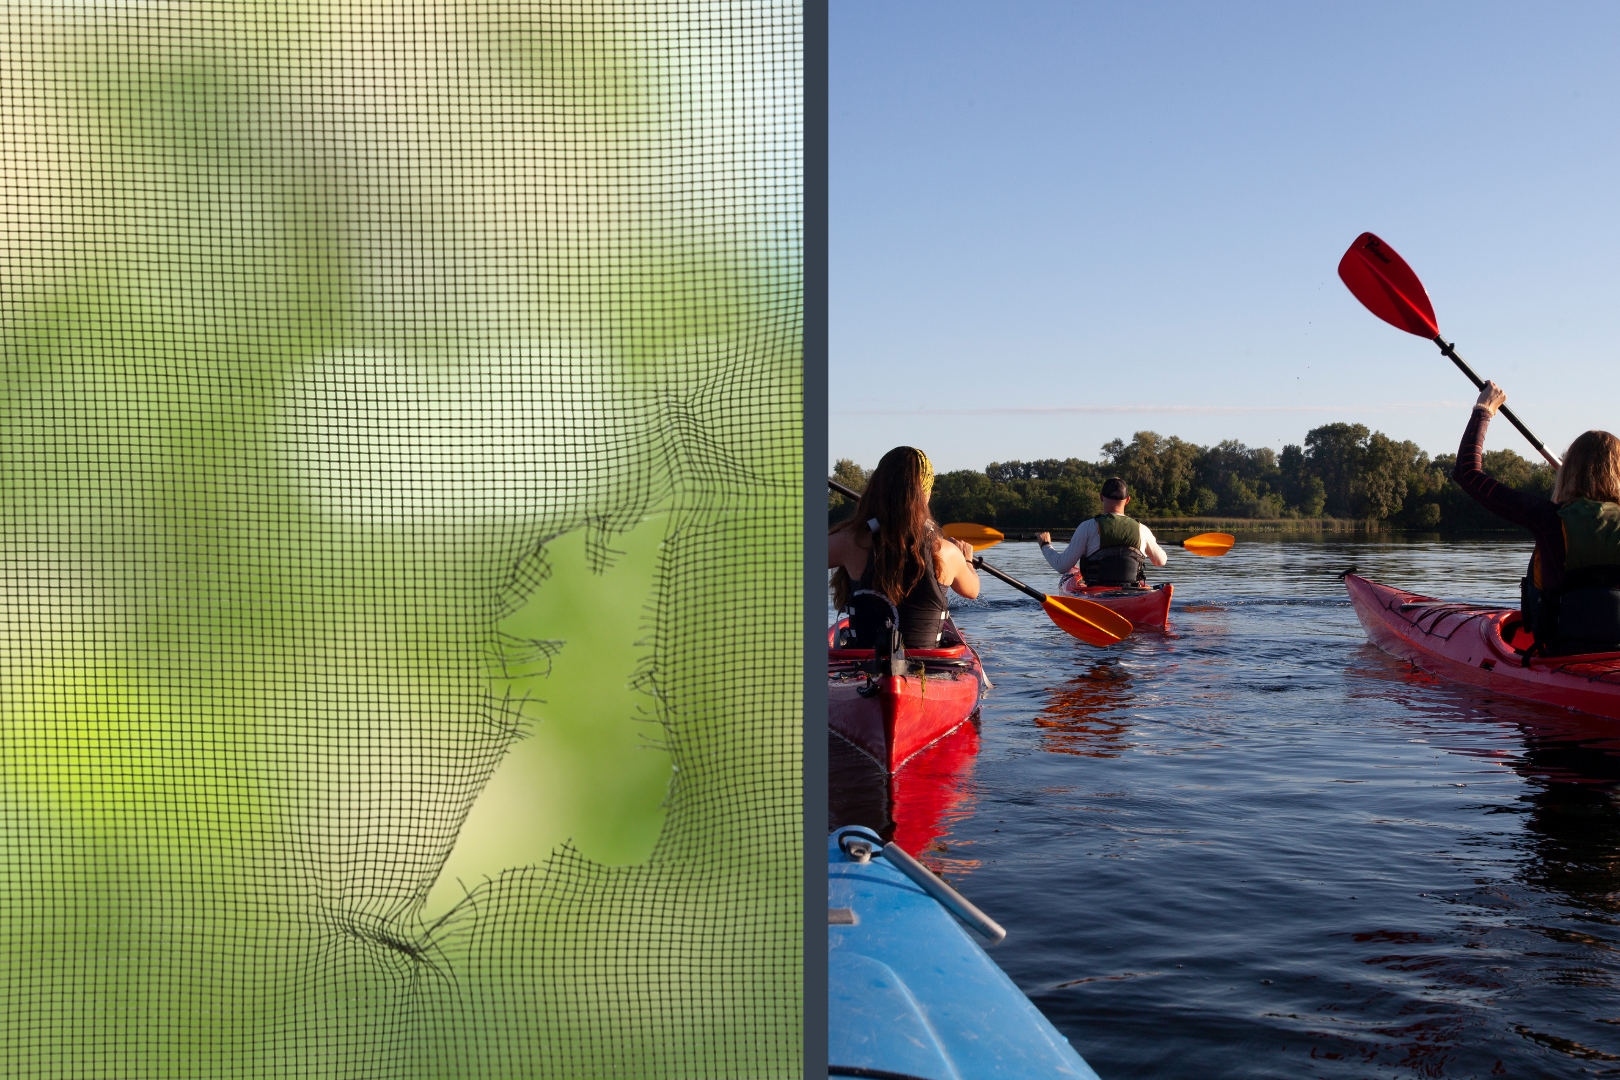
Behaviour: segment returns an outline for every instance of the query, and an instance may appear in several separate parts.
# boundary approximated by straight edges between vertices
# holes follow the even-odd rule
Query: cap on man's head
[[[1105,481],[1101,489],[1101,497],[1105,499],[1114,500],[1124,499],[1128,497],[1128,489],[1124,480],[1119,477],[1113,477]]]

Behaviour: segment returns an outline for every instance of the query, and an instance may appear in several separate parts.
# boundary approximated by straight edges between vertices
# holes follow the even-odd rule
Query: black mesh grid
[[[801,35],[795,3],[267,2],[0,3],[0,840],[0,1075],[8,1077],[767,1077],[800,1071],[801,883]],[[473,805],[532,716],[495,676],[548,659],[556,644],[505,636],[500,619],[546,593],[548,542],[582,529],[593,568],[612,565],[615,537],[655,516],[664,530],[637,683],[675,768],[662,834],[645,864],[607,868],[571,848],[477,886],[441,918],[422,906]]]

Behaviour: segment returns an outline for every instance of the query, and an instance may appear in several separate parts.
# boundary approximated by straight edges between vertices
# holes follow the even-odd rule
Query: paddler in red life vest
[[[1149,529],[1123,513],[1129,499],[1127,484],[1121,477],[1106,480],[1101,489],[1102,513],[1085,521],[1076,529],[1068,546],[1060,553],[1051,545],[1049,532],[1040,532],[1037,537],[1044,557],[1062,575],[1069,575],[1077,569],[1086,586],[1134,587],[1145,585],[1145,565],[1150,561],[1155,567],[1166,565],[1167,557]]]
[[[1458,452],[1453,478],[1477,502],[1502,518],[1529,529],[1537,541],[1526,576],[1520,583],[1523,620],[1535,638],[1531,654],[1560,656],[1620,650],[1620,438],[1602,430],[1589,430],[1573,440],[1557,472],[1551,500],[1512,489],[1491,478],[1482,468],[1483,444],[1489,421],[1506,401],[1505,392],[1493,382],[1487,382],[1475,405]]]
[[[905,649],[938,647],[948,608],[948,588],[969,599],[977,597],[981,583],[971,564],[972,544],[946,538],[931,518],[928,504],[934,475],[931,463],[922,450],[902,445],[884,455],[865,486],[852,517],[832,527],[829,534],[829,568],[836,568],[831,581],[836,609],[850,612],[848,647],[877,649],[888,656],[895,629]]]

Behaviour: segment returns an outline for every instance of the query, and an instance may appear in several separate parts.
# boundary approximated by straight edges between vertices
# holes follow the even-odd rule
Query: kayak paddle
[[[1004,539],[1004,535],[993,528],[971,523],[953,523],[943,527],[942,532],[947,538],[964,540],[970,543],[976,551],[993,546]],[[830,489],[857,503],[860,497],[858,493],[829,477],[828,481]]]
[[[1005,539],[1004,534],[990,527],[972,523],[954,523],[943,526],[942,531],[945,536],[954,540],[962,540],[971,544],[975,552],[994,546]]]
[[[1117,643],[1132,632],[1133,626],[1129,620],[1103,605],[1075,597],[1062,597],[1043,594],[985,562],[981,555],[972,559],[975,569],[981,569],[1040,602],[1046,613],[1058,627],[1078,639],[1095,646],[1105,646]]]
[[[1373,233],[1365,232],[1354,241],[1341,260],[1337,272],[1354,296],[1376,316],[1404,331],[1433,340],[1444,355],[1451,359],[1478,389],[1484,390],[1485,383],[1441,336],[1431,303],[1423,286],[1406,262]],[[1507,407],[1499,410],[1556,470],[1562,464]]]
[[[848,487],[830,478],[829,477],[828,482],[830,489],[850,500],[858,504],[861,495]]]
[[[1235,543],[1235,537],[1230,534],[1212,532],[1193,536],[1179,542],[1184,549],[1194,554],[1207,557],[1218,557],[1228,552]]]

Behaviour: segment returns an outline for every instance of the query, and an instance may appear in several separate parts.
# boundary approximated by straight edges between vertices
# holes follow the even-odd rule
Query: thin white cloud
[[[867,416],[899,416],[1084,415],[1141,415],[1212,416],[1285,413],[1383,414],[1466,407],[1469,401],[1396,402],[1373,406],[1329,405],[1279,406],[1157,405],[1096,405],[987,407],[960,409],[940,408],[848,410],[831,410],[832,415]]]

